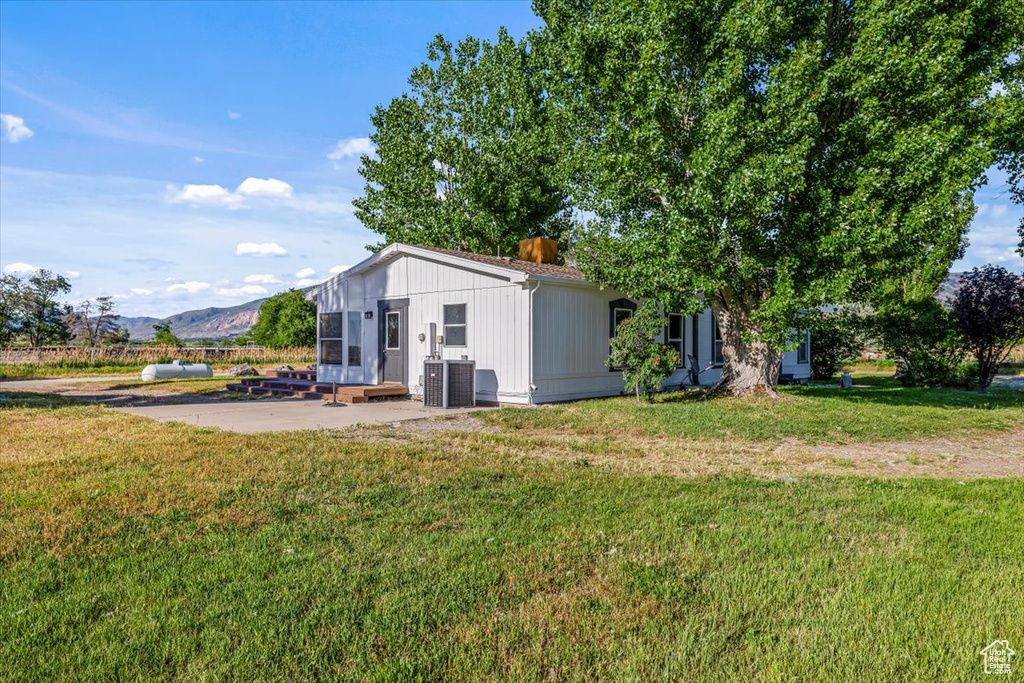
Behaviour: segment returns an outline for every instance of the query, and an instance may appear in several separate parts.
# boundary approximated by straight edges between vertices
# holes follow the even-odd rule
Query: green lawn
[[[530,411],[498,411],[486,415],[499,430],[414,438],[398,432],[365,437],[339,432],[239,435],[127,416],[108,409],[38,396],[0,401],[0,671],[13,680],[77,679],[604,680],[974,680],[982,677],[979,650],[997,637],[1024,644],[1024,537],[1016,530],[1024,516],[1024,479],[975,480],[807,476],[791,481],[739,476],[679,477],[632,475],[579,460],[544,460],[523,449],[530,436],[595,423],[585,439],[656,438],[683,445],[722,425],[745,438],[775,440],[781,431],[825,440],[837,419],[851,439],[876,440],[869,419],[890,410],[901,434],[944,434],[988,428],[1020,429],[1023,410],[1012,394],[880,393],[877,400],[810,388],[786,390],[792,400],[775,405],[679,400],[646,407],[615,399]]]
[[[783,400],[716,399],[708,402],[702,394],[691,392],[664,394],[653,404],[639,404],[635,398],[584,401],[531,410],[508,408],[485,415],[488,420],[509,430],[554,429],[592,435],[612,435],[618,437],[671,437],[689,439],[742,439],[762,442],[790,438],[811,442],[845,442],[893,440],[929,436],[954,436],[1024,425],[1024,392],[993,387],[985,396],[974,392],[947,390],[907,389],[893,385],[890,380],[876,380],[881,385],[847,390],[818,386],[779,387]],[[872,380],[858,375],[858,383]]]

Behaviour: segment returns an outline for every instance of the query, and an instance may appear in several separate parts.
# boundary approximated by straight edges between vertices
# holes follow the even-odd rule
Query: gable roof
[[[513,281],[531,280],[535,279],[568,280],[583,284],[587,282],[581,272],[576,268],[551,264],[542,264],[505,257],[491,256],[469,252],[399,243],[394,243],[379,252],[315,287],[307,294],[307,298],[314,299],[320,291],[347,278],[406,255],[442,262],[457,267],[471,267],[476,270],[496,275],[508,277]]]

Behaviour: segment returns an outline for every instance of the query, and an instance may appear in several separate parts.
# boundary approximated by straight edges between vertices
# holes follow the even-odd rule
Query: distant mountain
[[[960,281],[965,272],[950,272],[945,279],[939,286],[935,294],[936,298],[940,301],[947,304],[952,300],[960,286]]]
[[[169,322],[173,333],[183,340],[198,340],[203,339],[216,340],[236,337],[248,330],[257,320],[260,306],[267,298],[261,298],[237,306],[222,308],[213,307],[179,313],[166,318],[140,317],[119,317],[116,324],[128,330],[132,341],[144,341],[154,338],[153,324]]]

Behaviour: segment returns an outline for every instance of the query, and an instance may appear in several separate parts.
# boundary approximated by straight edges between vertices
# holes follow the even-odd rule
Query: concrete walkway
[[[393,400],[356,404],[326,404],[320,401],[293,399],[271,399],[269,400],[190,403],[114,408],[122,412],[148,417],[162,421],[176,421],[199,426],[216,427],[231,431],[247,433],[347,427],[359,424],[381,424],[464,413],[481,408],[456,409],[425,408],[419,400]]]

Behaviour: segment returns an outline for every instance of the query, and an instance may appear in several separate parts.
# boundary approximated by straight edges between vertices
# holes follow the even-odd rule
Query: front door
[[[379,301],[378,308],[380,317],[379,336],[381,343],[381,360],[383,381],[405,383],[407,379],[408,333],[408,300]]]

